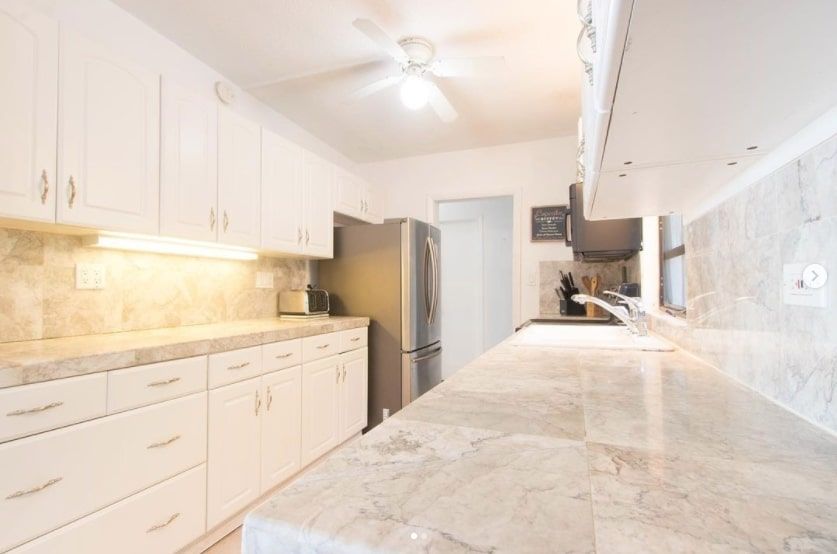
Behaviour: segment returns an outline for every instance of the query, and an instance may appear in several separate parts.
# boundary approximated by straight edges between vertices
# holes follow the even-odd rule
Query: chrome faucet
[[[626,305],[628,308],[631,319],[633,320],[641,336],[647,335],[647,331],[646,312],[640,298],[631,297],[612,291],[604,291],[604,293],[619,299],[619,303]]]
[[[644,320],[635,319],[630,310],[623,306],[615,306],[599,298],[585,294],[577,294],[570,297],[573,301],[580,304],[591,303],[603,308],[624,323],[631,333],[641,336],[647,335],[647,329]],[[633,311],[637,306],[627,303]],[[643,311],[643,319],[644,317],[644,309]]]

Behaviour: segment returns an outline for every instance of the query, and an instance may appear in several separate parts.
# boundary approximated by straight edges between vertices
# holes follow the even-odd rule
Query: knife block
[[[585,305],[577,303],[571,300],[567,300],[561,299],[559,302],[559,310],[561,315],[572,316],[583,316],[587,315]]]

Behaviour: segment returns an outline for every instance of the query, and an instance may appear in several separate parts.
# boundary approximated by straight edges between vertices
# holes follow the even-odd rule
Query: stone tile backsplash
[[[837,431],[837,287],[837,139],[836,135],[689,224],[686,229],[687,307],[687,327],[676,327],[655,320],[655,329],[733,377],[818,424]],[[827,283],[829,308],[818,308],[784,305],[782,301],[782,268],[785,263],[821,263],[832,272]]]
[[[280,290],[305,287],[310,275],[307,261],[261,258],[253,262],[221,260],[95,249],[82,246],[80,237],[0,228],[0,342],[15,341],[219,322],[273,316],[277,314],[277,295]],[[75,290],[75,265],[78,261],[103,264],[106,270],[106,286],[104,290]],[[255,275],[257,271],[273,272],[274,289],[255,289]]]

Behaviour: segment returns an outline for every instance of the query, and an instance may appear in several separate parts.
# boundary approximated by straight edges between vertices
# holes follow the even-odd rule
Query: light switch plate
[[[100,290],[105,288],[105,268],[103,264],[85,263],[78,263],[75,267],[75,287],[79,290]]]
[[[260,272],[262,271],[256,273],[256,282],[255,284],[256,288],[266,289],[270,289],[274,288],[274,278],[273,273],[269,272]]]
[[[812,288],[805,283],[804,276],[805,268],[811,264],[805,263],[796,263],[792,264],[784,264],[783,268],[782,285],[783,304],[823,308],[827,307],[827,287]]]

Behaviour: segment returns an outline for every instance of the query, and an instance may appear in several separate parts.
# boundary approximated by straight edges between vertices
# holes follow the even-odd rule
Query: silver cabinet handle
[[[360,340],[360,337],[353,337],[349,340],[352,342],[356,342]]]
[[[13,416],[18,416],[43,412],[52,409],[62,406],[63,402],[59,401],[55,401],[44,405],[32,408],[26,409],[20,409],[9,412],[6,415],[10,417]]]
[[[293,352],[287,352],[289,353],[280,354],[275,356],[276,359],[284,359],[292,356],[293,354]]]
[[[338,365],[336,368],[336,383],[338,383],[339,384],[341,376],[341,367]]]
[[[42,190],[41,195],[41,200],[42,204],[46,204],[47,199],[49,191],[49,183],[47,173],[44,168],[41,175],[41,186]]]
[[[69,191],[68,194],[68,207],[73,209],[74,202],[76,197],[77,189],[73,176],[72,175],[69,177],[68,184]]]
[[[347,371],[345,365],[346,364],[343,364],[342,371],[342,382],[345,383]]]
[[[226,369],[231,370],[236,370],[244,368],[250,365],[250,362],[242,362],[242,363],[230,366]]]
[[[149,533],[162,529],[166,527],[175,521],[180,515],[179,512],[171,515],[167,521],[163,523],[154,525],[149,528],[146,532]]]
[[[210,230],[213,231],[215,227],[216,223],[216,218],[215,211],[214,207],[211,207],[210,212]]]
[[[308,229],[306,227],[305,234],[305,244],[308,245],[309,243],[310,237]]]
[[[181,435],[174,435],[174,436],[164,441],[153,443],[147,446],[147,449],[151,449],[160,448],[167,446],[175,442],[181,438]]]
[[[330,345],[330,343],[324,343],[326,344],[318,345],[315,347],[318,349],[324,349],[329,347]]]
[[[269,411],[271,408],[273,398],[272,395],[271,389],[269,386],[266,391],[267,395],[266,411]]]
[[[147,384],[147,387],[158,387],[167,385],[175,383],[180,381],[181,377],[173,377],[165,380],[154,381]]]
[[[63,477],[57,477],[49,480],[43,484],[29,489],[20,490],[6,496],[6,500],[14,499],[30,495],[41,491],[56,484],[61,481],[62,481]]]
[[[298,244],[301,244],[303,236],[302,231],[300,227],[299,226],[297,230],[298,232]]]
[[[259,414],[260,409],[261,405],[261,400],[260,395],[258,389],[255,394],[255,415],[258,416]]]
[[[224,210],[223,215],[223,228],[224,232],[227,232],[229,225],[229,218],[228,214],[226,210]]]

